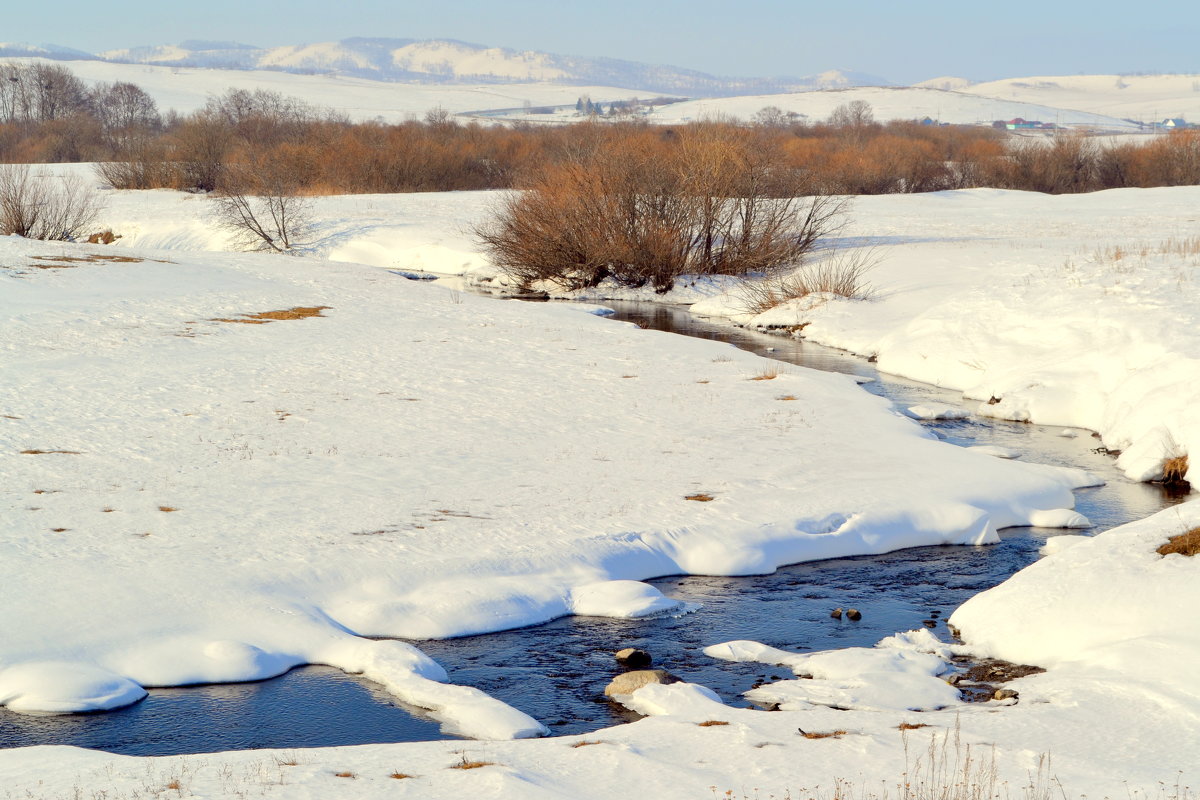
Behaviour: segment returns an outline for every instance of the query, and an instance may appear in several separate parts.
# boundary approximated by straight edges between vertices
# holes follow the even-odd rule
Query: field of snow
[[[1166,536],[1200,524],[1196,503],[1067,547],[963,606],[952,619],[974,650],[1052,667],[1015,683],[1021,701],[961,705],[940,679],[951,651],[925,634],[893,637],[877,647],[814,656],[733,643],[711,655],[783,663],[812,676],[756,689],[779,713],[729,708],[691,684],[641,689],[629,702],[650,718],[583,737],[508,742],[544,732],[539,722],[470,688],[446,684],[444,670],[409,645],[372,636],[445,636],[528,624],[565,614],[632,616],[672,610],[676,604],[641,580],[666,573],[751,574],[800,560],[934,543],[986,543],[1005,524],[1072,524],[1070,489],[1090,482],[1084,473],[1007,460],[930,439],[912,419],[840,376],[778,365],[716,343],[671,336],[601,319],[595,306],[500,302],[398,277],[389,268],[488,276],[467,229],[497,198],[489,193],[323,198],[314,203],[322,240],[306,258],[226,254],[203,198],[178,192],[108,192],[104,223],[125,236],[111,247],[0,240],[0,461],[2,474],[0,703],[23,712],[115,707],[139,699],[145,687],[266,677],[307,662],[363,674],[478,740],[140,760],[56,746],[0,751],[0,787],[15,797],[151,795],[321,797],[610,797],[628,787],[658,797],[805,795],[847,779],[864,798],[938,765],[930,741],[994,766],[1014,793],[1036,776],[1046,752],[1066,795],[1184,798],[1196,779],[1200,700],[1186,671],[1200,651],[1194,604],[1199,561],[1152,553]],[[884,247],[875,300],[793,303],[749,324],[808,322],[806,336],[878,357],[880,368],[961,389],[986,413],[1099,429],[1134,478],[1160,464],[1168,442],[1182,454],[1200,441],[1191,399],[1200,383],[1194,321],[1196,208],[1200,189],[1176,188],[1055,197],[985,190],[858,199],[843,245]],[[698,310],[736,315],[737,300],[701,283],[666,299],[710,297]],[[796,731],[845,733],[808,740]],[[901,721],[931,726],[901,734]]]
[[[927,88],[897,87],[858,87],[848,89],[782,94],[702,99],[660,107],[649,116],[652,121],[663,123],[678,123],[728,115],[747,121],[764,106],[775,106],[787,113],[796,113],[811,122],[824,121],[839,105],[860,100],[870,104],[876,121],[932,119],[936,121],[957,124],[988,124],[996,120],[1007,120],[1015,117],[1099,130],[1114,131],[1135,130],[1136,126],[1115,116],[1081,110],[1069,110],[1050,104]]]
[[[1148,122],[1159,122],[1167,118],[1183,118],[1192,123],[1200,122],[1200,75],[1092,75],[1027,77],[994,81],[961,87],[958,91],[988,98],[1044,105]]]

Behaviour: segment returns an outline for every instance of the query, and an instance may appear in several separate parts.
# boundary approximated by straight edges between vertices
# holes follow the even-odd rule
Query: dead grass
[[[353,779],[357,777],[353,772],[347,770],[334,773],[336,777]]]
[[[178,778],[166,783],[165,790],[181,791],[183,787],[181,782]]]
[[[898,725],[898,729],[902,731],[913,730],[929,727],[931,726],[926,723],[915,723],[903,722]]]
[[[51,531],[56,533],[60,533],[69,531],[69,529],[60,527],[61,528],[52,528]]]
[[[701,502],[709,502],[715,499],[713,495],[705,493],[694,493],[696,494],[687,495],[683,498],[686,500]]]
[[[1200,553],[1200,528],[1194,528],[1186,532],[1173,536],[1156,550],[1161,555],[1177,554],[1190,557]]]
[[[772,380],[778,377],[782,373],[778,367],[768,367],[756,375],[749,378],[749,380],[756,381],[761,381]]]
[[[101,509],[102,514],[103,513],[112,513],[116,510],[115,509],[111,507],[106,507]]]
[[[166,506],[158,506],[158,511],[166,513],[170,513],[178,511],[178,508],[174,507]]]
[[[295,307],[287,309],[254,313],[241,314],[238,318],[214,318],[207,321],[216,322],[246,324],[265,324],[271,321],[303,319],[313,317],[323,317],[322,311],[332,308],[327,306],[318,306],[314,307]]]
[[[84,256],[33,256],[29,258],[48,263],[31,264],[30,266],[39,269],[61,269],[74,268],[80,264],[111,263],[143,263],[146,259],[132,256],[101,254],[88,254]],[[156,260],[156,263],[172,263],[170,262]]]
[[[744,313],[759,314],[792,300],[805,298],[814,294],[830,294],[858,300],[870,299],[874,294],[874,289],[865,278],[883,258],[876,249],[832,250],[818,260],[810,262],[791,274],[773,276],[757,281],[747,281],[739,287],[741,309]]]
[[[480,768],[494,765],[494,762],[478,761],[470,761],[465,759],[460,762],[449,767],[452,769],[467,770]]]
[[[398,771],[394,771],[387,776],[390,778],[400,780],[414,777],[415,776]]]
[[[5,414],[0,414],[0,418],[8,419],[13,420],[20,420],[21,418],[16,416]]]
[[[77,455],[82,453],[80,451],[60,450],[50,450],[31,449],[19,451],[23,454],[31,455],[48,454],[73,454]]]
[[[701,727],[726,726],[730,724],[729,722],[720,720],[709,720],[697,724]]]
[[[807,732],[801,731],[801,735],[807,739],[813,740],[831,738],[840,738],[847,734],[847,730],[838,730],[823,732]]]
[[[784,401],[794,401],[798,399],[795,395],[784,395],[776,398],[777,400]]]
[[[1184,482],[1188,469],[1189,463],[1187,455],[1183,455],[1166,459],[1163,466],[1162,482],[1169,484],[1176,484]]]
[[[579,748],[587,746],[603,744],[604,742],[597,740],[585,740],[583,741],[577,742],[571,745],[572,748]]]

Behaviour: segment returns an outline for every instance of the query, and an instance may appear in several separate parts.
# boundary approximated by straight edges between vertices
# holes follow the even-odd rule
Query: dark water
[[[682,616],[633,621],[571,616],[530,628],[457,639],[414,642],[448,669],[453,682],[477,687],[541,720],[556,734],[583,733],[636,717],[603,699],[602,689],[618,670],[611,653],[629,645],[650,651],[657,664],[687,680],[707,685],[735,705],[754,682],[784,674],[765,665],[717,662],[702,655],[703,646],[734,639],[750,639],[786,649],[811,650],[871,645],[886,635],[930,624],[938,635],[948,638],[944,621],[961,602],[1036,560],[1044,539],[1063,531],[1028,528],[1001,531],[1002,543],[985,547],[946,546],[904,550],[888,555],[833,560],[790,566],[768,576],[732,578],[674,577],[650,581],[667,595],[701,605],[700,610]],[[256,748],[288,748],[443,739],[437,723],[370,683],[325,667],[305,667],[265,682],[158,690],[134,707],[100,714],[30,717],[0,709],[0,748],[38,744],[70,744],[128,754],[159,755]],[[1093,533],[1155,512],[1179,500],[1158,487],[1127,482],[1086,431],[1067,439],[1054,427],[974,419],[925,423],[951,443],[999,445],[1020,452],[1025,460],[1086,468],[1108,482],[1106,486],[1078,491],[1076,508],[1094,523]],[[720,340],[794,364],[875,379],[863,387],[905,406],[923,402],[958,402],[955,393],[878,374],[867,361],[801,341],[749,332],[697,319],[678,309],[635,303],[605,303],[618,311],[617,318],[662,330]],[[860,608],[864,617],[858,622],[831,619],[830,610],[838,606]]]

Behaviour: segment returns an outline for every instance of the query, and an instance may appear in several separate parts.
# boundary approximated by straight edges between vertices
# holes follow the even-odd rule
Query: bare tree
[[[244,250],[293,254],[311,244],[315,228],[311,220],[311,202],[299,194],[296,182],[286,166],[268,157],[252,162],[233,165],[227,169],[220,187],[211,197],[218,225],[230,233],[235,246]]]
[[[81,236],[94,222],[103,208],[98,193],[73,176],[61,178],[42,174],[32,174],[27,165],[0,165],[0,235],[18,235],[31,239],[73,241]]]

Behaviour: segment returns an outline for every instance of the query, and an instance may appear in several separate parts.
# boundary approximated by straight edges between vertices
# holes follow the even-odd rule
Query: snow
[[[630,698],[647,719],[579,737],[545,738],[539,721],[474,689],[446,683],[446,670],[400,638],[446,636],[524,625],[571,613],[623,617],[685,611],[642,580],[667,573],[754,574],[788,562],[930,544],[986,544],[1006,525],[1081,526],[1070,493],[1090,476],[945,444],[849,377],[789,368],[770,381],[752,381],[770,362],[716,343],[675,337],[596,317],[596,308],[495,301],[400,277],[388,269],[490,274],[464,228],[495,200],[488,193],[316,200],[317,221],[329,238],[305,259],[225,253],[202,199],[165,192],[110,192],[105,222],[126,236],[110,248],[0,239],[0,551],[5,629],[0,641],[0,701],[23,713],[112,708],[138,700],[145,687],[264,678],[308,662],[360,674],[475,740],[140,760],[59,746],[0,750],[0,785],[13,796],[154,795],[177,783],[179,796],[604,798],[632,783],[649,796],[690,799],[708,793],[814,796],[845,780],[853,791],[895,790],[939,741],[993,754],[1001,780],[1023,787],[1048,751],[1064,794],[1098,797],[1196,786],[1200,699],[1190,672],[1200,655],[1196,559],[1154,552],[1167,537],[1200,524],[1195,502],[1094,537],[1053,536],[1044,559],[963,605],[952,617],[966,644],[951,648],[924,630],[889,637],[874,647],[805,654],[802,642],[728,643],[709,655],[779,664],[813,676],[759,686],[751,697],[782,712],[734,708],[695,684],[648,685]],[[887,244],[876,300],[796,302],[773,316],[807,323],[803,336],[879,357],[879,367],[958,389],[987,413],[1099,430],[1132,478],[1149,473],[1165,454],[1193,451],[1200,429],[1192,404],[1200,363],[1192,309],[1194,258],[1158,246],[1192,234],[1200,189],[1185,187],[1061,197],[981,190],[859,200],[843,245]],[[943,678],[949,657],[965,651],[1049,668],[1013,683],[1017,704],[964,705]],[[217,320],[296,306],[328,306],[319,317],[246,326]],[[710,309],[732,309],[726,286],[699,285]],[[146,258],[134,263],[55,261],[95,253]],[[846,733],[809,741],[796,731]]]
[[[979,83],[964,87],[960,91],[995,98],[1048,105],[1149,122],[1159,122],[1167,118],[1184,118],[1191,122],[1200,121],[1200,74],[1118,75],[1112,74],[1022,77]]]
[[[774,105],[786,113],[795,113],[813,122],[826,120],[838,106],[857,101],[869,103],[876,121],[931,119],[954,124],[972,124],[1020,118],[1111,131],[1136,130],[1139,126],[1116,115],[1091,110],[1071,108],[1046,102],[1011,99],[1007,96],[988,96],[976,86],[968,90],[916,87],[863,87],[777,94],[699,99],[658,107],[648,117],[651,121],[669,124],[726,116],[747,120],[764,107]]]
[[[692,307],[700,313],[730,317],[739,323],[767,329],[803,325],[802,338],[877,358],[879,370],[961,391],[977,415],[1096,430],[1109,450],[1122,451],[1117,463],[1129,478],[1140,481],[1160,478],[1165,459],[1200,451],[1200,409],[1191,401],[1200,385],[1200,336],[1194,323],[1193,298],[1200,265],[1194,209],[1200,198],[1197,187],[1128,189],[1062,196],[984,189],[903,196],[857,198],[844,245],[883,247],[883,259],[869,276],[878,293],[867,303],[823,295],[795,300],[757,317],[746,312],[736,289]]]

